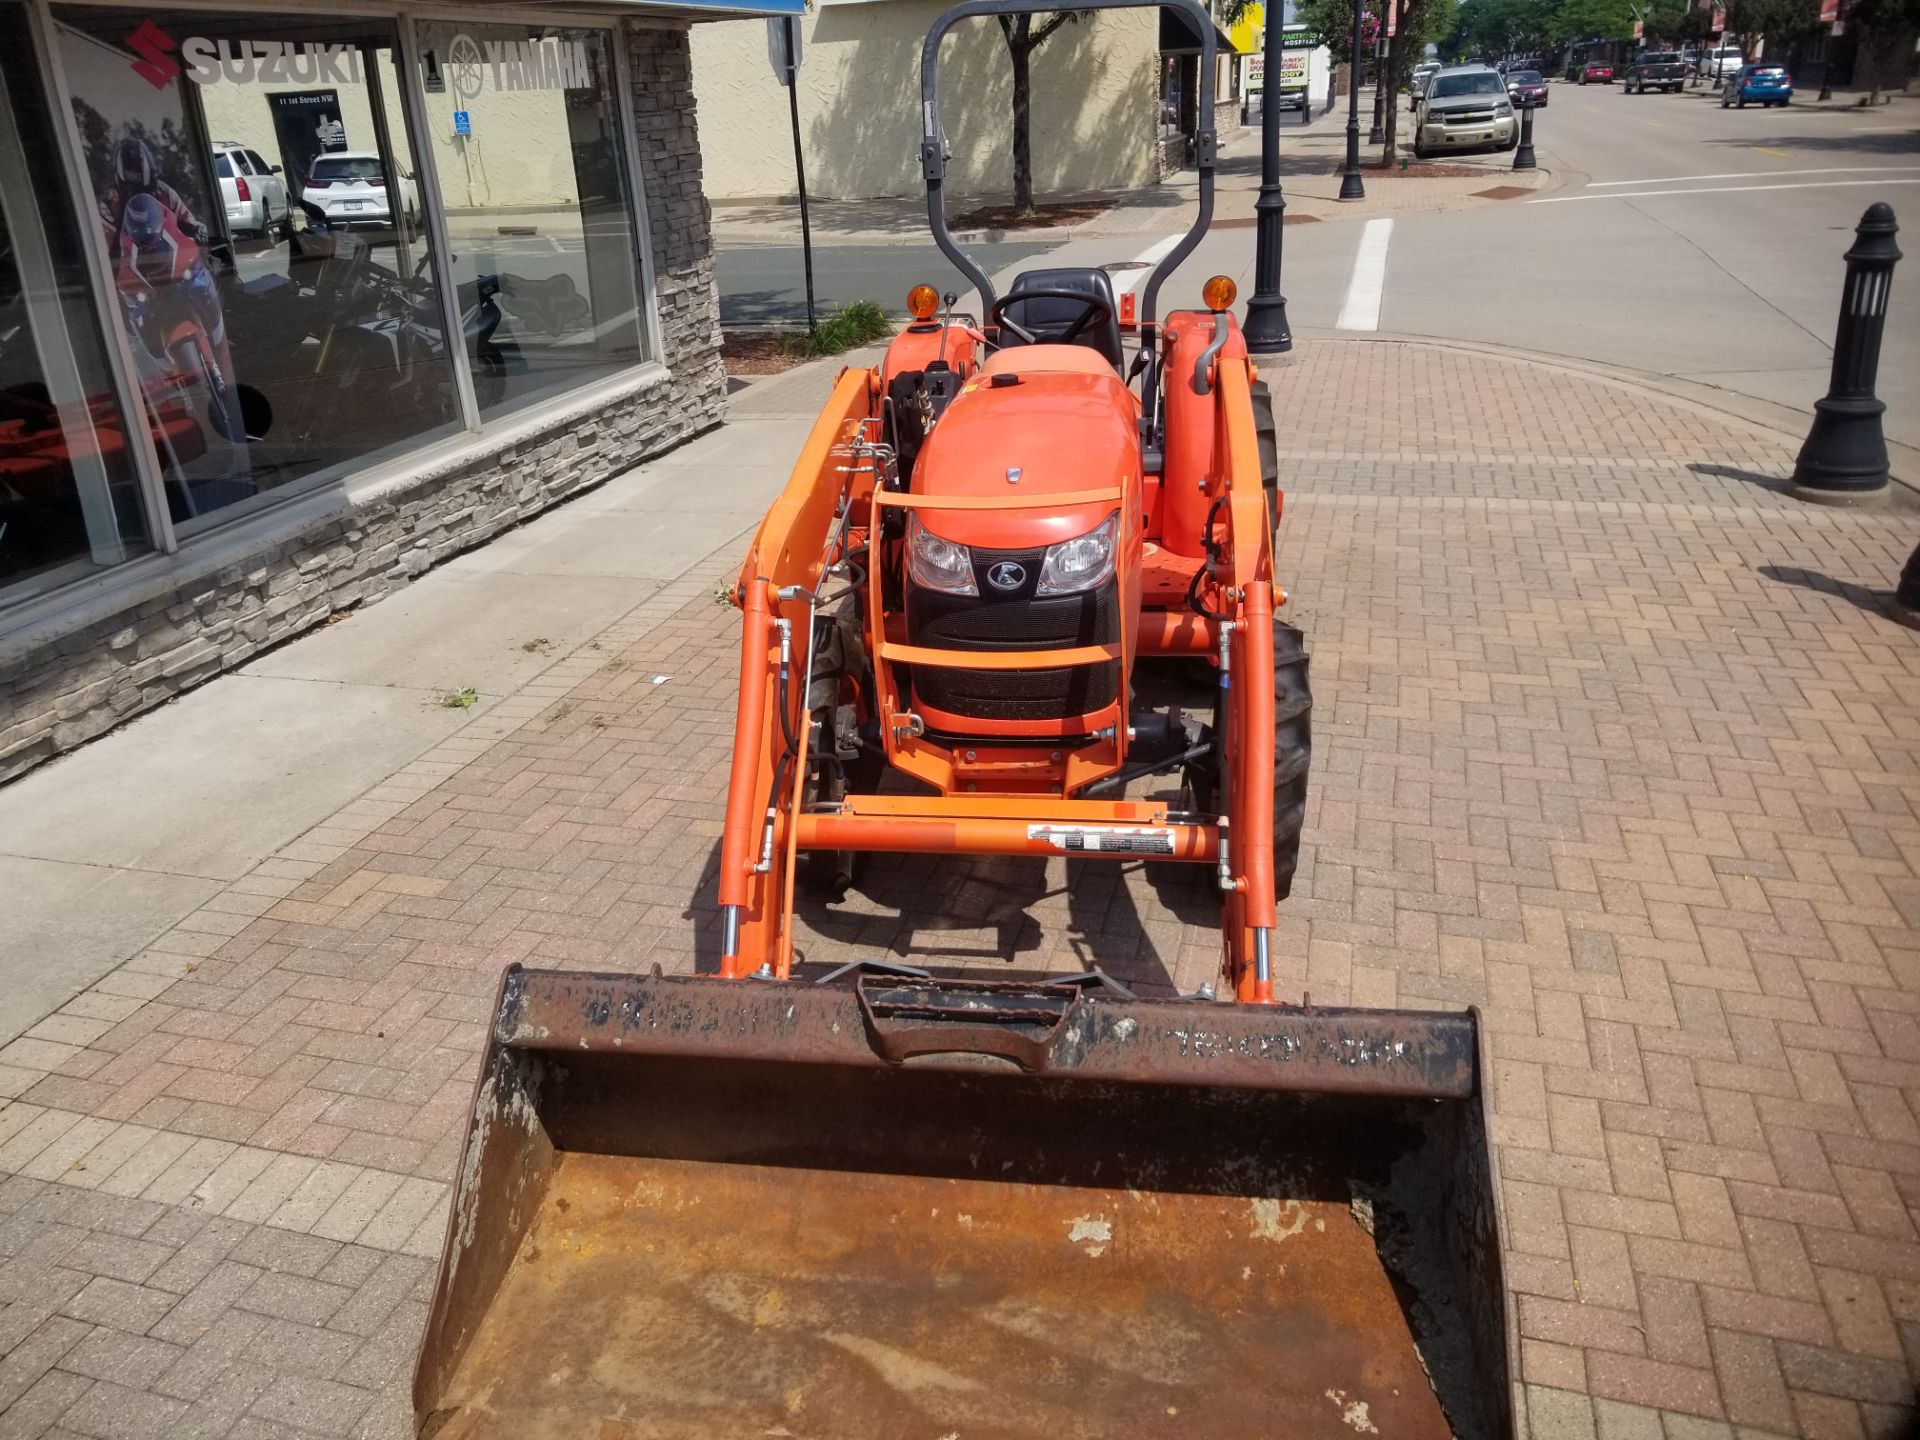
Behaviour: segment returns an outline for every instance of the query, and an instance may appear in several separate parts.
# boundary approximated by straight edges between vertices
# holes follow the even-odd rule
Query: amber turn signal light
[[[1202,292],[1202,298],[1209,310],[1217,312],[1227,310],[1231,308],[1237,296],[1237,287],[1230,277],[1222,275],[1215,275],[1205,282]]]
[[[939,302],[938,292],[932,286],[925,284],[918,284],[910,290],[907,297],[907,304],[910,315],[917,320],[926,320],[932,318],[938,310]]]

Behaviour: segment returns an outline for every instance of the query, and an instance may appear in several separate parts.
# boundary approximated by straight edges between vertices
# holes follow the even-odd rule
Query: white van
[[[1745,62],[1743,47],[1737,42],[1723,42],[1719,48],[1707,51],[1702,58],[1702,72],[1705,77],[1721,83],[1733,77]]]

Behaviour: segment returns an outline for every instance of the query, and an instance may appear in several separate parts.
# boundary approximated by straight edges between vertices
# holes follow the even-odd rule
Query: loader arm
[[[784,978],[791,966],[790,916],[795,855],[791,817],[797,813],[809,742],[806,706],[812,621],[820,585],[848,543],[847,523],[873,479],[857,462],[853,451],[874,416],[873,373],[852,367],[841,374],[781,493],[759,528],[729,599],[743,612],[738,701],[717,888],[722,926],[720,974],[732,978],[764,966]],[[740,955],[756,957],[742,970]]]

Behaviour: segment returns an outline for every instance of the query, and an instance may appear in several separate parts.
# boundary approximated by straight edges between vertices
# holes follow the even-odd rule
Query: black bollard
[[[1889,483],[1889,460],[1881,421],[1886,406],[1874,393],[1893,268],[1902,255],[1895,242],[1898,226],[1891,206],[1879,201],[1868,208],[1856,229],[1856,240],[1846,255],[1847,270],[1836,334],[1829,393],[1815,403],[1813,424],[1798,456],[1793,476],[1796,493],[1809,500],[1843,501],[1880,490]]]
[[[1529,101],[1521,106],[1520,137],[1511,169],[1517,171],[1536,169],[1536,159],[1533,146],[1533,116],[1535,105]]]

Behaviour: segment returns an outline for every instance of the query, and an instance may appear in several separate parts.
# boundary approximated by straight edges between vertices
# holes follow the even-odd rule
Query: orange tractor
[[[414,1398],[422,1432],[443,1436],[1229,1436],[1510,1437],[1512,1366],[1477,1016],[1278,1005],[1271,940],[1300,846],[1308,763],[1307,657],[1273,570],[1280,509],[1263,402],[1223,277],[1203,286],[1204,308],[1158,315],[1159,293],[1207,229],[1213,197],[1213,135],[1196,136],[1199,220],[1131,298],[1100,269],[1032,269],[1000,295],[944,223],[939,42],[958,21],[1043,9],[1029,0],[964,0],[937,20],[923,50],[922,158],[933,239],[980,293],[978,322],[923,285],[879,366],[844,370],[729,594],[743,616],[738,709],[719,869],[720,978],[509,971],[502,982]],[[916,967],[867,961],[806,981],[795,968],[795,889],[844,893],[862,851],[1202,865],[1220,899],[1224,998],[1144,999],[1098,970],[1050,983],[940,977]],[[1196,0],[1165,0],[1199,40],[1199,115],[1212,115],[1214,27]],[[1195,708],[1146,704],[1152,669],[1203,673],[1210,700]]]

